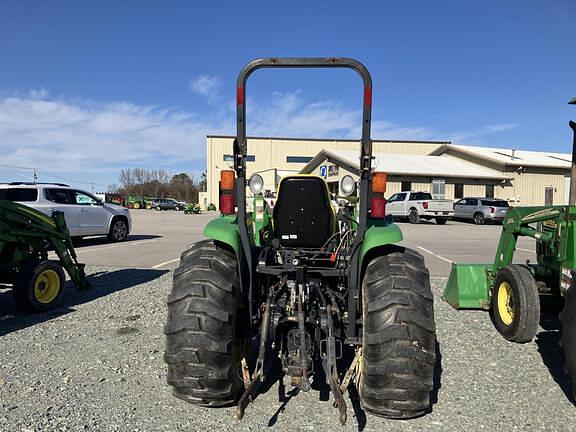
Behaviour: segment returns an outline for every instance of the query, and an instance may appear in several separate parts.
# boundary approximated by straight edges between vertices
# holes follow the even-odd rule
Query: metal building
[[[455,199],[465,196],[491,196],[508,200],[513,205],[567,204],[570,176],[570,155],[566,154],[456,145],[446,141],[410,141],[374,140],[375,168],[389,173],[388,195],[403,190],[415,190],[428,191],[437,197]],[[259,173],[263,177],[266,191],[274,192],[281,177],[290,173],[309,172],[324,176],[334,192],[343,173],[355,174],[358,166],[359,144],[358,140],[251,137],[248,141],[247,174]],[[220,170],[233,168],[232,151],[234,136],[208,135],[207,140],[207,190],[200,193],[200,203],[204,208],[210,203],[218,204]]]

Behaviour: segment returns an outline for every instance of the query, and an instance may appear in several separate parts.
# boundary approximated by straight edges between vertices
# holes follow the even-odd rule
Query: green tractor
[[[576,397],[576,181],[576,122],[569,121],[573,134],[572,166],[569,205],[561,206],[523,207],[510,208],[503,222],[503,229],[493,264],[454,264],[442,298],[456,309],[488,309],[496,329],[508,340],[519,343],[530,342],[537,333],[540,317],[540,293],[562,296],[564,300],[564,308],[560,316],[562,327],[561,343],[565,356],[565,368],[572,381],[572,394]],[[512,264],[517,241],[522,235],[536,239],[537,263]],[[576,105],[576,97],[569,102]]]
[[[233,144],[234,170],[221,172],[219,207],[222,215],[209,223],[203,232],[208,239],[194,244],[182,254],[180,265],[174,272],[173,287],[168,299],[165,360],[168,367],[167,380],[175,396],[188,402],[208,407],[237,404],[237,417],[241,419],[249,402],[255,398],[263,382],[272,379],[274,369],[282,370],[281,389],[286,375],[295,392],[325,388],[331,391],[340,422],[346,422],[347,410],[344,394],[352,381],[356,381],[361,406],[370,414],[403,420],[429,413],[436,358],[436,344],[433,300],[428,271],[420,254],[395,244],[402,240],[402,232],[385,213],[386,174],[372,172],[372,143],[370,138],[372,85],[369,71],[357,60],[342,58],[272,58],[254,60],[243,68],[237,81],[237,136]],[[258,68],[297,68],[301,67],[350,68],[362,76],[364,87],[362,133],[359,156],[361,171],[359,183],[348,175],[341,180],[339,209],[333,208],[326,182],[318,176],[292,175],[282,178],[273,210],[269,209],[263,196],[263,181],[259,174],[246,178],[247,142],[245,120],[245,87],[248,76]],[[253,212],[247,212],[247,185],[253,197]]]
[[[200,214],[203,212],[202,211],[199,204],[197,203],[193,203],[191,204],[187,204],[184,209],[184,214]]]
[[[65,221],[63,212],[54,211],[51,218],[38,211],[24,205],[0,199],[0,285],[10,285],[17,305],[27,311],[43,312],[56,308],[61,301],[65,291],[65,282],[64,268],[78,289],[90,288],[84,273],[84,265],[78,263]],[[60,261],[48,260],[48,253],[50,249],[54,250]]]

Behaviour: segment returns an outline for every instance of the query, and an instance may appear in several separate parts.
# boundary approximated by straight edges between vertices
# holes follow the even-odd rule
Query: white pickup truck
[[[389,199],[386,206],[386,213],[393,216],[395,219],[408,218],[410,223],[418,224],[422,218],[427,220],[434,219],[438,225],[442,225],[454,215],[453,201],[448,199],[433,199],[431,194],[427,192],[417,192],[407,191],[394,194]]]

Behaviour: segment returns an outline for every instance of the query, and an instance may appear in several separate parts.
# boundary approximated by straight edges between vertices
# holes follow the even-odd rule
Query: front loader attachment
[[[488,310],[490,307],[490,290],[491,284],[489,276],[489,270],[493,266],[489,264],[453,264],[451,272],[445,289],[442,298],[444,300],[456,309],[484,309]]]

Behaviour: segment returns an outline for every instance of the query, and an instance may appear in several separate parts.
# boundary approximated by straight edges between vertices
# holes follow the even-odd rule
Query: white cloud
[[[486,125],[478,129],[472,130],[461,130],[446,134],[446,139],[456,143],[461,143],[466,142],[470,144],[482,144],[481,138],[487,135],[502,132],[516,128],[518,125],[514,123],[507,123],[503,124]]]
[[[216,76],[205,75],[201,75],[190,80],[189,86],[190,90],[208,99],[209,103],[213,101],[219,97],[222,86],[221,80]]]
[[[33,166],[53,172],[68,173],[75,172],[91,173],[116,167],[132,166],[136,165],[160,167],[175,163],[188,164],[193,161],[202,161],[205,157],[205,137],[207,132],[214,130],[215,126],[194,118],[191,114],[176,110],[163,110],[148,106],[139,106],[124,102],[100,104],[90,101],[69,100],[31,94],[27,96],[16,96],[0,98],[0,144],[1,164]]]
[[[52,96],[46,89],[20,94],[0,95],[0,164],[39,168],[39,172],[91,180],[106,178],[109,183],[115,182],[121,168],[134,167],[197,169],[205,164],[206,134],[233,134],[235,130],[235,104],[221,104],[206,114],[191,113],[176,109],[137,105],[127,102],[98,103],[94,101]],[[336,101],[307,102],[299,91],[290,93],[275,93],[270,100],[247,100],[247,123],[249,136],[268,136],[326,138],[360,138],[361,111],[348,109]],[[512,129],[514,124],[487,125],[476,130],[443,133],[424,126],[411,127],[380,120],[372,120],[372,138],[377,139],[433,140],[450,140],[458,142]],[[209,77],[197,81],[197,91],[210,97],[219,81]],[[0,166],[0,181],[5,181],[6,169]]]

